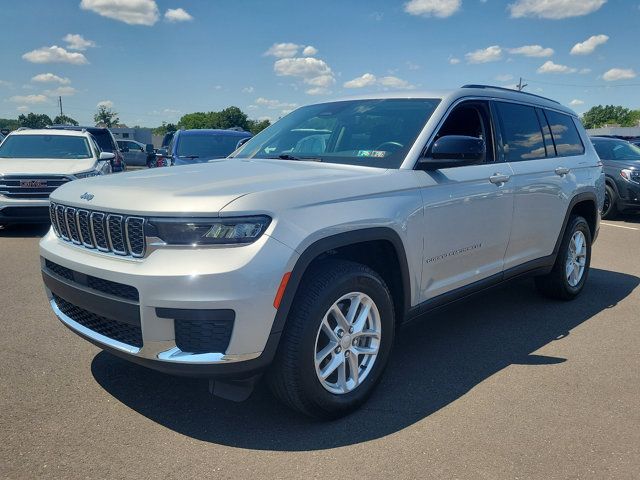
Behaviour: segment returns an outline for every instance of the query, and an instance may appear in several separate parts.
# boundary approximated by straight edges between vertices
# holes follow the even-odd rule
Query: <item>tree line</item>
[[[201,112],[195,112],[183,115],[177,124],[163,122],[160,126],[153,129],[154,134],[161,135],[179,129],[218,129],[239,128],[256,134],[270,125],[270,120],[254,120],[249,118],[247,114],[237,107],[232,106],[219,111]],[[74,119],[66,115],[59,115],[52,119],[49,115],[30,112],[31,113],[19,115],[17,119],[0,118],[0,130],[14,130],[21,127],[34,128],[44,128],[53,124],[74,125],[80,124]],[[95,126],[103,126],[108,128],[126,126],[120,124],[118,113],[108,106],[100,105],[94,117]]]

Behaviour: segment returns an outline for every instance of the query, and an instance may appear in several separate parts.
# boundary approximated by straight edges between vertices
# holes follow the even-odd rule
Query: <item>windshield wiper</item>
[[[277,158],[285,160],[307,161],[311,161],[322,162],[322,158],[312,157],[298,157],[287,154],[279,154]]]

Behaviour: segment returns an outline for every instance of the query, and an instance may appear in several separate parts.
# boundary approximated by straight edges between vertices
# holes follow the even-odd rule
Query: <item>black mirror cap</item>
[[[453,167],[473,164],[484,160],[486,153],[486,145],[484,140],[475,137],[456,135],[444,136],[435,141],[431,149],[429,157],[421,159],[420,163],[427,169],[436,169]]]

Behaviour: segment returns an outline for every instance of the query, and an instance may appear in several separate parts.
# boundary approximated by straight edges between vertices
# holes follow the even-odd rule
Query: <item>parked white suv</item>
[[[81,131],[21,129],[9,134],[0,146],[0,224],[19,223],[36,223],[49,221],[49,196],[58,187],[76,179],[111,173],[110,160],[114,158],[113,153],[102,153],[91,134]]]
[[[233,399],[247,397],[257,376],[264,371],[275,394],[290,406],[313,417],[337,417],[361,405],[376,386],[387,364],[397,326],[442,305],[526,273],[534,276],[542,293],[568,301],[579,294],[587,280],[592,244],[598,233],[604,190],[603,168],[575,113],[548,98],[493,87],[470,86],[442,94],[386,94],[301,107],[248,141],[229,158],[198,165],[143,171],[70,183],[52,194],[52,229],[41,243],[43,276],[53,311],[68,328],[100,347],[124,358],[169,373],[214,378],[213,393]]]

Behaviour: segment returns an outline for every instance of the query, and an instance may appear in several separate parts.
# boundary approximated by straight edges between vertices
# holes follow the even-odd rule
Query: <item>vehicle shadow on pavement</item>
[[[50,227],[50,224],[33,224],[9,225],[0,227],[0,237],[11,238],[28,238],[43,237],[48,231]]]
[[[421,420],[458,399],[490,376],[512,364],[545,365],[572,360],[531,354],[547,344],[566,337],[572,329],[606,309],[611,308],[630,294],[640,283],[639,277],[592,268],[588,283],[580,298],[572,302],[549,301],[536,293],[530,280],[522,280],[446,308],[402,329],[399,333],[392,358],[380,385],[362,409],[342,419],[331,422],[320,422],[305,418],[285,408],[272,397],[264,384],[260,384],[250,399],[243,403],[235,403],[209,396],[207,381],[168,376],[122,360],[105,352],[99,353],[92,363],[92,373],[99,384],[119,401],[148,418],[172,430],[196,439],[239,448],[284,451],[302,451],[332,448],[377,439],[396,432]]]

